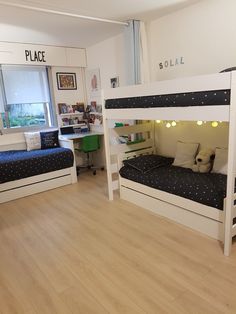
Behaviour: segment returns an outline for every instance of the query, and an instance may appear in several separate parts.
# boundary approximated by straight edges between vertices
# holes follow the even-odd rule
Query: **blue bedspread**
[[[0,152],[0,183],[12,181],[45,173],[67,168],[73,166],[74,159],[73,152],[68,149],[59,147],[55,148],[29,151],[21,150]]]

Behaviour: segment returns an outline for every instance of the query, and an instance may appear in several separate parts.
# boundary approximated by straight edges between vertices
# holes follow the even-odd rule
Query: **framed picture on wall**
[[[86,73],[87,81],[88,91],[89,95],[92,95],[97,92],[101,89],[100,71],[99,69],[95,69],[93,70],[87,70]]]
[[[119,77],[115,77],[110,79],[111,87],[111,88],[115,88],[119,87]]]
[[[58,103],[58,110],[59,114],[63,114],[68,113],[68,108],[67,104],[63,103]]]
[[[74,113],[77,112],[85,112],[85,107],[84,103],[81,103],[77,102],[76,105],[72,105],[72,108]]]
[[[58,90],[75,90],[77,89],[76,74],[77,73],[56,72],[57,82]]]

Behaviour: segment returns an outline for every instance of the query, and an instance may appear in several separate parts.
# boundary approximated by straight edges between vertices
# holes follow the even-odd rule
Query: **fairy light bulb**
[[[216,121],[214,121],[211,123],[212,127],[217,127],[218,126],[218,122]]]
[[[197,125],[201,126],[203,123],[203,121],[197,121]]]
[[[156,120],[156,123],[160,124],[161,122],[161,120]]]
[[[169,128],[171,127],[171,125],[168,121],[168,123],[166,123],[166,127]]]
[[[177,125],[176,121],[172,121],[171,125],[174,127]]]

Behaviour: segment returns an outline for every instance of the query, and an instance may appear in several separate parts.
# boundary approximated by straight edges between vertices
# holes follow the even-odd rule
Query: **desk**
[[[90,131],[88,132],[78,133],[64,134],[59,136],[59,139],[74,140],[80,139],[87,136],[96,135],[103,135],[104,133],[100,131]]]
[[[59,140],[70,141],[74,142],[73,143],[73,149],[75,153],[75,143],[77,142],[78,145],[79,140],[87,136],[95,135],[99,135],[100,136],[104,135],[104,132],[100,131],[88,131],[90,132],[76,133],[59,135]],[[96,154],[96,163],[103,165],[105,164],[105,159],[104,146],[103,141],[100,141],[101,146],[99,152],[97,156]],[[78,164],[82,163],[80,161],[79,163],[77,159],[77,164]],[[78,154],[77,157],[78,159]]]

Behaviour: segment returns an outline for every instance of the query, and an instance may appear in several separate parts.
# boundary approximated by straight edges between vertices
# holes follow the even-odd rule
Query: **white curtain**
[[[148,83],[150,80],[149,59],[147,42],[147,39],[145,23],[141,21],[140,22],[140,71],[141,83]]]
[[[1,83],[1,79],[0,81],[0,113],[1,113],[5,111],[4,106],[3,95]]]
[[[46,68],[38,66],[22,66],[2,65],[2,71],[5,90],[7,103],[8,105],[15,104],[26,104],[45,103],[50,101]]]
[[[144,83],[149,81],[149,72],[148,59],[147,42],[145,26],[144,22],[139,21],[135,20],[128,21],[129,25],[125,29],[125,37],[126,57],[127,79],[127,85],[131,85]]]

